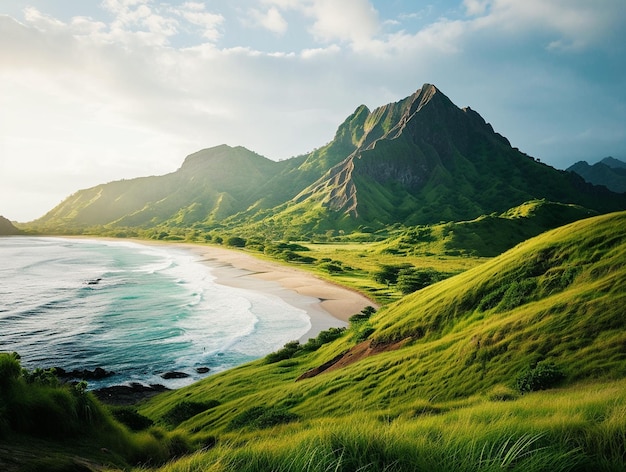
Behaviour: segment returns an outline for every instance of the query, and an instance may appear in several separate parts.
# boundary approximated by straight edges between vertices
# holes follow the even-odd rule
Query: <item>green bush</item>
[[[382,284],[391,285],[396,284],[398,280],[398,276],[400,272],[405,269],[409,269],[413,267],[411,264],[390,265],[386,264],[382,264],[380,269],[372,274],[374,280]]]
[[[6,387],[16,380],[21,375],[22,371],[21,366],[19,361],[20,355],[14,352],[12,353],[0,353],[0,387]]]
[[[284,345],[284,347],[277,351],[269,354],[265,357],[265,362],[269,364],[278,362],[282,360],[288,359],[292,357],[301,350],[301,347],[299,341],[290,341]]]
[[[544,361],[545,362],[539,362],[535,367],[527,369],[518,376],[516,380],[516,388],[522,393],[548,389],[557,385],[565,379],[565,375],[561,368],[553,363]]]
[[[343,267],[340,265],[334,262],[324,262],[318,265],[319,268],[328,272],[329,273],[338,273],[343,272]]]
[[[367,306],[359,313],[351,316],[349,319],[351,326],[364,322],[368,321],[371,316],[376,312],[375,308],[371,306]]]
[[[229,237],[226,241],[227,246],[238,247],[245,247],[246,245],[246,240],[240,237],[232,236],[234,237]]]
[[[146,429],[153,425],[153,421],[149,418],[138,413],[134,407],[120,406],[111,409],[111,412],[116,420],[126,426],[133,431],[141,431]]]
[[[400,269],[397,275],[397,288],[405,295],[422,289],[445,278],[445,275],[431,268],[421,269],[410,268]]]
[[[244,427],[248,427],[260,429],[267,428],[295,421],[299,418],[297,415],[283,408],[275,406],[270,407],[256,406],[248,409],[235,416],[230,422],[228,426],[229,430],[239,429]]]
[[[181,423],[207,410],[220,405],[220,402],[216,400],[212,400],[204,402],[196,402],[184,400],[178,403],[165,414],[163,418],[166,422],[173,426],[177,426]]]
[[[310,338],[302,347],[302,351],[314,351],[318,349],[323,345],[333,341],[338,338],[342,336],[345,332],[345,328],[340,328],[332,327],[327,330],[320,332],[316,338]]]
[[[354,338],[355,342],[359,343],[364,341],[368,339],[375,331],[375,329],[368,323],[366,323],[359,328],[355,333]]]

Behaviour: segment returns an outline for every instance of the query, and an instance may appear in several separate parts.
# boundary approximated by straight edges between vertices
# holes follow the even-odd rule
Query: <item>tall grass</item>
[[[156,428],[134,433],[116,421],[110,411],[85,389],[86,384],[61,384],[51,371],[37,371],[29,372],[22,370],[18,354],[0,353],[0,440],[16,440],[30,438],[63,445],[61,449],[70,451],[49,460],[45,468],[37,461],[30,465],[36,470],[53,469],[67,461],[73,446],[77,449],[97,445],[96,452],[103,448],[112,454],[111,461],[119,463],[159,465],[172,458],[190,452],[192,446],[186,434]]]
[[[360,413],[281,426],[262,433],[244,432],[224,435],[217,447],[171,463],[159,470],[163,472],[229,471],[256,472],[399,471],[452,471],[467,472],[512,470],[529,472],[538,471],[562,472],[571,471],[611,471],[624,470],[626,429],[626,381],[528,394],[515,400],[493,402],[486,397],[474,397],[462,403],[447,402],[428,413],[416,416],[410,410],[398,416],[387,415],[383,412]]]

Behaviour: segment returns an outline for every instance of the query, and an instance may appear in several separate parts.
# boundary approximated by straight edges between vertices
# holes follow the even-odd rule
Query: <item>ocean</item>
[[[199,260],[199,256],[183,249],[138,244],[133,242],[43,237],[0,237],[0,352],[18,352],[26,369],[60,367],[68,371],[100,368],[116,373],[103,380],[89,380],[89,389],[134,382],[178,388],[204,377],[261,357],[304,335],[312,327],[307,313],[276,296],[217,284],[209,266]],[[160,375],[173,371],[184,372],[190,377],[165,380]],[[209,367],[209,374],[199,374],[196,368]]]

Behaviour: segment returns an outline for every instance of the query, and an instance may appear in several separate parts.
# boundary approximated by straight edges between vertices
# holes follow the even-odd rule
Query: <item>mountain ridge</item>
[[[220,145],[188,155],[177,171],[165,175],[113,182],[78,191],[31,225],[37,229],[78,231],[90,226],[114,228],[186,227],[202,231],[220,230],[284,238],[285,234],[318,235],[329,231],[352,231],[359,227],[381,228],[394,224],[411,225],[468,220],[496,211],[501,212],[530,200],[538,199],[577,204],[602,213],[626,208],[626,195],[617,195],[601,187],[594,187],[572,173],[556,170],[511,147],[509,142],[470,107],[459,108],[434,85],[424,84],[420,89],[402,100],[370,110],[361,104],[338,128],[332,141],[308,154],[277,162],[239,146]]]
[[[584,161],[580,161],[567,168],[567,171],[575,173],[579,175],[586,181],[592,184],[604,186],[610,190],[618,193],[622,193],[626,192],[626,162],[611,157],[607,157],[592,165]]]

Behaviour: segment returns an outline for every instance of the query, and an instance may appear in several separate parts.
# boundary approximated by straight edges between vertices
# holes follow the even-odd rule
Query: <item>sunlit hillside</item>
[[[560,463],[564,470],[587,470],[593,463],[600,470],[615,470],[622,463],[626,423],[622,389],[626,371],[626,321],[622,307],[626,305],[626,212],[579,221],[534,238],[482,265],[410,295],[369,318],[363,314],[354,318],[350,329],[339,338],[320,347],[286,346],[281,355],[249,364],[155,399],[140,407],[140,413],[165,424],[170,414],[190,402],[201,407],[171,425],[203,442],[212,437],[219,447],[192,460],[213,470],[227,470],[223,465],[246,457],[252,465],[241,470],[299,470],[288,466],[290,461],[311,460],[311,470],[328,470],[316,465],[320,454],[340,470],[382,470],[444,470],[455,461],[439,462],[447,454],[455,452],[462,470],[491,470],[508,463],[522,470],[544,470]],[[410,469],[406,456],[416,461],[424,469]],[[194,470],[186,460],[182,469],[173,466],[167,470]]]

